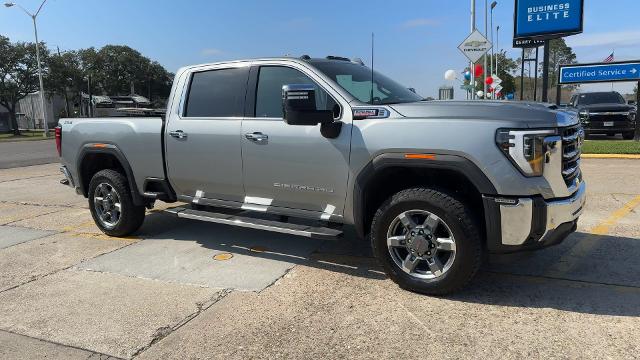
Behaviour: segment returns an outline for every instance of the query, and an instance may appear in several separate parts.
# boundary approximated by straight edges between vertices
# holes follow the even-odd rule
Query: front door
[[[244,198],[244,191],[242,181],[241,130],[247,79],[249,71],[247,66],[229,68],[213,68],[193,73],[185,88],[186,100],[182,110],[178,113],[169,115],[165,135],[167,170],[171,184],[181,199],[189,201],[199,198],[203,198],[242,202]]]
[[[256,94],[252,102],[255,108],[249,110],[247,116],[242,122],[242,140],[244,183],[246,196],[245,201],[257,205],[310,211],[327,220],[342,215],[347,187],[351,129],[351,117],[340,113],[348,106],[346,102],[338,103],[339,95],[327,93],[319,84],[323,79],[307,77],[301,68],[273,65],[253,69],[256,73],[250,82],[255,88],[255,92],[250,89],[248,94]],[[282,86],[287,84],[312,84],[316,86],[316,101],[319,109],[333,110],[337,118],[344,122],[340,135],[334,139],[324,138],[320,132],[320,126],[296,126],[286,124],[283,119],[282,102]]]

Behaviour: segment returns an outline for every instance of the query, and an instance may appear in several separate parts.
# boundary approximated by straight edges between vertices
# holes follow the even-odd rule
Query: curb
[[[583,154],[582,153],[581,158],[602,159],[633,159],[640,160],[640,154]]]

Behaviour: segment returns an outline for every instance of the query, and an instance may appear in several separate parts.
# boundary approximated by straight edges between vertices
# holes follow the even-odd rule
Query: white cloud
[[[426,18],[416,18],[418,19],[413,19],[405,21],[402,25],[402,27],[407,28],[411,28],[427,26],[436,26],[440,24],[441,23],[437,20]]]
[[[206,48],[201,51],[201,54],[205,56],[212,56],[219,55],[223,54],[223,51],[215,48]]]
[[[640,46],[640,31],[634,30],[630,31],[623,31],[599,33],[584,34],[568,37],[567,40],[568,45],[572,47],[582,47],[605,46],[613,48],[617,47]]]

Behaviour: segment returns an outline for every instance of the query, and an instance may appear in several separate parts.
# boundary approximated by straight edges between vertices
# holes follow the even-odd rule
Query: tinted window
[[[185,111],[185,117],[232,117],[243,116],[244,110],[244,103],[248,73],[248,68],[238,68],[215,70],[193,73]]]
[[[362,102],[370,104],[383,104],[404,103],[421,101],[423,98],[405,87],[381,74],[371,70],[365,66],[345,61],[312,61],[311,63],[326,75],[332,79],[353,96]]]
[[[579,95],[579,105],[604,104],[624,104],[626,103],[623,97],[619,93],[615,92],[606,92],[602,93],[587,93]]]
[[[333,110],[336,115],[336,108],[339,109],[335,101],[321,88],[303,73],[295,69],[287,67],[270,66],[260,67],[256,97],[256,104],[255,111],[256,117],[266,117],[283,118],[282,99],[282,89],[283,85],[294,84],[311,84],[315,86],[316,102],[316,106],[318,110]]]

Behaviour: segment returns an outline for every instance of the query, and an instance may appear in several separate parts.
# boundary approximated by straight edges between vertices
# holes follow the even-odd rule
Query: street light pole
[[[491,60],[490,64],[491,70],[491,76],[493,77],[494,74],[497,74],[497,72],[494,72],[495,51],[494,50],[496,46],[494,42],[493,33],[494,33],[493,29],[493,11],[497,4],[497,1],[493,1],[491,4],[490,9],[490,17],[491,39],[492,46],[491,51]],[[491,92],[492,99],[495,99],[495,92]]]
[[[46,117],[43,79],[41,61],[40,56],[38,35],[36,19],[42,8],[47,0],[43,0],[41,4],[35,14],[31,14],[24,8],[20,5],[15,3],[10,2],[4,3],[5,7],[10,7],[17,6],[30,17],[32,18],[34,29],[35,38],[36,54],[38,70],[40,93],[41,108],[42,116],[44,124],[44,131],[43,135],[45,138],[48,137],[48,125]]]
[[[487,91],[488,87],[486,82],[487,76],[487,55],[485,52],[484,56],[484,60],[483,65],[484,68],[483,75],[484,73],[483,82],[484,97],[487,98]],[[488,0],[485,0],[484,13],[484,22],[485,28],[484,35],[486,39],[488,36]]]
[[[499,34],[500,26],[498,25],[496,29],[496,47],[498,51],[498,54],[500,54],[499,41]],[[498,57],[496,57],[495,62],[495,68],[496,74],[497,74],[499,70],[498,63]]]
[[[471,99],[475,99],[476,96],[475,91],[475,65],[471,60],[470,64],[471,80],[470,79],[471,91]],[[475,0],[471,0],[471,32],[469,33],[473,33],[476,29],[476,2]]]

